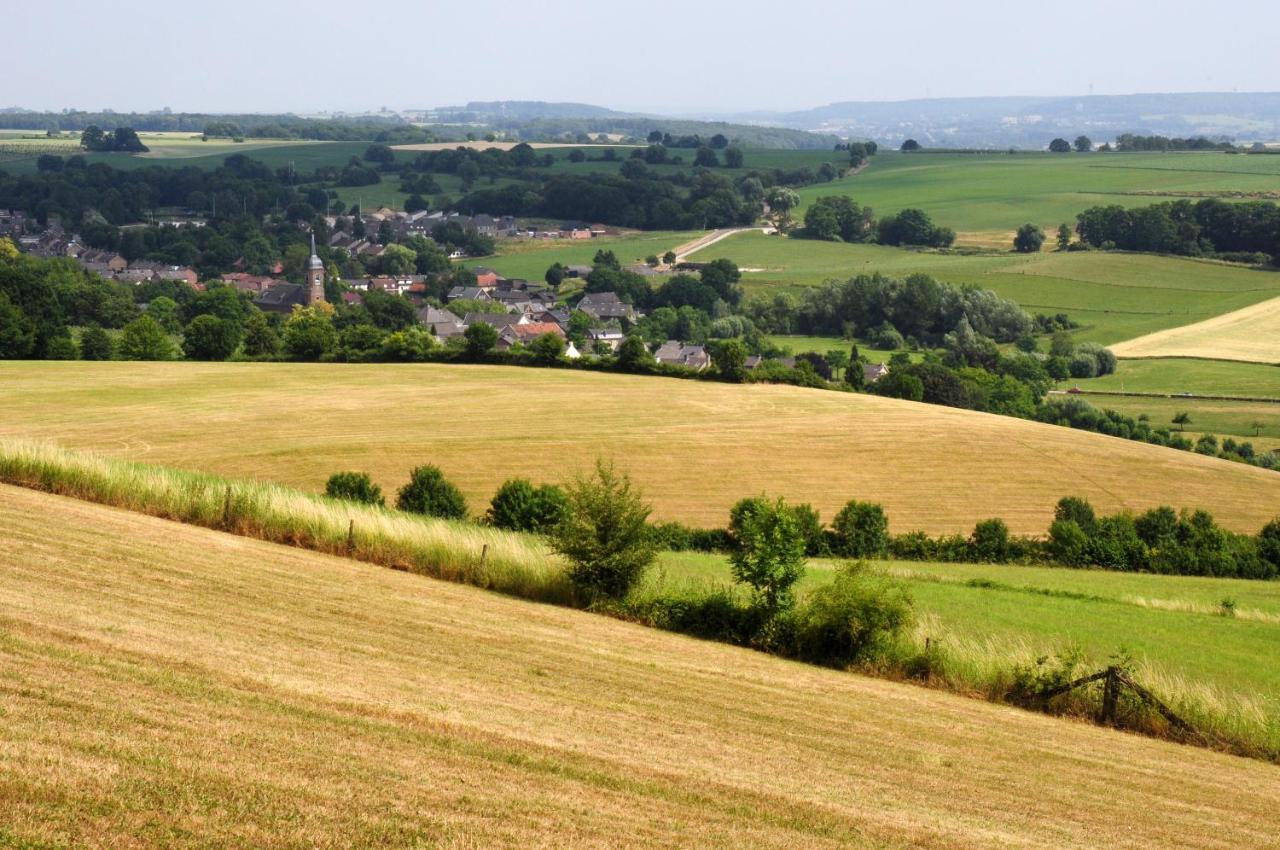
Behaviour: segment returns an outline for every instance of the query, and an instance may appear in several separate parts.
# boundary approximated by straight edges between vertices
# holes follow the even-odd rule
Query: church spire
[[[317,254],[314,230],[311,234],[311,255],[308,262],[306,273],[306,304],[309,306],[316,303],[325,301],[324,284],[325,273],[323,263]]]

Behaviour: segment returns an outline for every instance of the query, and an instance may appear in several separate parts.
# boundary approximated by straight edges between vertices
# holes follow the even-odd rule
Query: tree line
[[[862,206],[847,196],[824,196],[818,198],[805,212],[803,228],[792,234],[801,238],[858,243],[874,242],[887,245],[904,246],[951,247],[956,237],[953,229],[936,225],[926,213],[919,209],[907,208],[896,214],[876,220],[872,208]]]
[[[1181,200],[1130,209],[1116,205],[1090,207],[1077,216],[1076,231],[1085,245],[1100,249],[1115,249],[1266,262],[1280,255],[1280,208],[1275,203],[1262,201],[1231,203],[1216,199],[1204,199],[1199,201]]]

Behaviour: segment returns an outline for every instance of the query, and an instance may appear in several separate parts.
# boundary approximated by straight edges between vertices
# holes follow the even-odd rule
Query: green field
[[[1257,663],[1280,652],[1280,582],[1138,574],[1025,566],[880,562],[876,565],[906,582],[925,620],[922,628],[932,637],[976,653],[1041,654],[1079,648],[1091,666],[1104,666],[1112,655],[1127,650],[1138,663],[1149,666],[1149,675],[1164,680],[1210,684],[1221,692],[1269,704],[1280,741],[1280,666]],[[732,579],[724,556],[696,553],[665,553],[651,581],[658,584],[698,581],[726,583]],[[830,581],[836,563],[814,559],[801,583],[802,593]],[[1237,605],[1236,617],[1221,616],[1221,603],[1229,598]],[[995,587],[975,586],[983,582],[995,582]]]
[[[742,279],[750,295],[817,285],[823,281],[879,272],[896,277],[922,272],[948,283],[973,285],[992,290],[1021,304],[1029,313],[1066,313],[1084,326],[1077,335],[1080,340],[1110,344],[1148,333],[1194,322],[1280,296],[1280,274],[1209,261],[1107,252],[969,255],[905,249],[876,245],[823,242],[746,231],[721,241],[694,255],[696,261],[726,256],[746,270]]]
[[[498,255],[467,263],[492,268],[504,276],[532,280],[542,280],[548,267],[557,262],[567,265],[590,265],[598,250],[612,250],[624,266],[643,262],[648,255],[661,256],[667,251],[698,236],[696,232],[644,231],[619,236],[599,237],[587,240],[521,240],[503,239],[497,242]]]
[[[1236,155],[1212,152],[1097,154],[906,154],[883,152],[872,158],[871,165],[859,174],[833,183],[806,187],[800,192],[804,206],[823,195],[848,194],[881,216],[909,207],[924,209],[941,225],[950,226],[963,235],[978,234],[980,241],[1011,232],[1025,222],[1035,222],[1049,232],[1063,222],[1074,223],[1076,214],[1094,205],[1142,206],[1175,197],[1245,193],[1275,198],[1280,191],[1280,157]]]

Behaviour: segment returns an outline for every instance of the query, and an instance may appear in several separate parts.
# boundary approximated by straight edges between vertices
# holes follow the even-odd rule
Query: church
[[[288,313],[296,306],[308,307],[326,300],[324,287],[325,277],[324,265],[317,253],[314,232],[311,236],[311,253],[306,266],[304,284],[280,283],[265,290],[254,302],[261,310]]]

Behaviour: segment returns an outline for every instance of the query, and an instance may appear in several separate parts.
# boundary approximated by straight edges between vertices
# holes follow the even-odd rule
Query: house
[[[183,281],[193,286],[198,283],[198,275],[194,270],[188,267],[171,266],[163,269],[157,273],[156,277],[163,280]]]
[[[294,306],[306,306],[307,296],[307,289],[303,285],[284,282],[275,284],[262,293],[254,300],[254,304],[261,310],[282,313],[291,313]]]
[[[591,328],[586,333],[586,340],[592,351],[599,352],[606,348],[611,352],[616,352],[626,337],[620,329],[612,328]]]
[[[744,365],[747,370],[755,370],[767,362],[774,363],[778,363],[787,368],[794,368],[795,362],[795,357],[771,358],[767,359],[759,355],[749,355],[744,362]]]
[[[462,320],[465,327],[469,327],[477,323],[488,324],[500,332],[512,325],[530,324],[531,320],[527,314],[488,313],[467,313]]]
[[[444,340],[464,333],[466,326],[461,319],[449,310],[428,306],[417,311],[418,322],[439,339]]]
[[[880,363],[875,364],[863,364],[864,383],[868,385],[874,383],[889,373],[889,368],[886,364]]]
[[[537,338],[546,334],[552,334],[564,339],[565,334],[558,324],[551,322],[525,322],[527,323],[508,325],[500,330],[497,346],[498,350],[506,350],[517,344],[528,344]]]
[[[342,293],[342,302],[349,306],[359,306],[363,305],[364,299],[362,293],[349,291]]]
[[[492,300],[488,290],[477,287],[454,286],[446,296],[446,301],[453,301],[461,299],[487,302]]]
[[[496,288],[502,279],[497,272],[491,269],[483,267],[477,267],[473,270],[476,276],[476,286],[485,289]]]
[[[87,268],[92,264],[96,267],[101,266],[107,268],[109,275],[123,271],[128,267],[128,262],[124,257],[112,251],[100,250],[85,250],[77,257],[78,261]]]
[[[709,367],[711,360],[703,346],[697,345],[689,345],[673,340],[668,340],[653,355],[660,364],[681,366],[698,371],[702,371]]]
[[[579,301],[576,308],[600,322],[606,322],[616,320],[634,321],[636,317],[634,309],[628,304],[622,301],[615,292],[604,292],[602,293],[588,293]]]
[[[235,272],[222,275],[223,281],[239,291],[259,294],[277,283],[284,282],[268,276],[258,276],[240,272]]]

